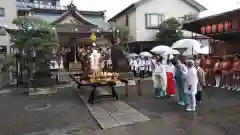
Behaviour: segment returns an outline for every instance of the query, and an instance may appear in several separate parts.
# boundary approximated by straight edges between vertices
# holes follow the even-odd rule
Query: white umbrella
[[[181,53],[177,50],[173,49],[172,50],[171,54],[176,55],[180,54]]]
[[[200,50],[200,48],[202,45],[199,41],[192,39],[182,39],[180,40],[175,42],[172,46],[173,49],[186,49],[191,48],[195,49]]]
[[[200,49],[188,48],[187,50],[183,52],[183,54],[189,56],[196,55],[200,53]]]
[[[209,46],[205,46],[200,49],[200,54],[209,54],[210,53]]]
[[[151,53],[147,52],[142,52],[138,55],[146,57],[152,57],[153,55]]]
[[[133,54],[129,54],[128,57],[137,57],[139,55],[135,53],[131,53]]]
[[[171,54],[172,50],[172,48],[168,46],[162,45],[161,45],[154,47],[151,51],[151,52],[156,53],[164,53]]]

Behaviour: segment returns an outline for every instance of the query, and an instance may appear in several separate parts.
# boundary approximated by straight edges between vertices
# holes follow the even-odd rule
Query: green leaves
[[[165,21],[163,22],[162,23],[159,27],[159,31],[156,35],[157,40],[162,41],[164,45],[166,45],[170,46],[171,45],[178,40],[180,40],[182,37],[182,33],[180,29],[181,24],[178,22],[176,18],[170,18]]]
[[[30,16],[26,16],[22,17],[19,17],[13,20],[13,22],[18,28],[18,30],[8,30],[8,31],[10,35],[10,40],[13,45],[12,46],[12,47],[17,49],[20,53],[20,57],[22,61],[24,61],[26,67],[35,67],[32,69],[41,69],[39,68],[38,67],[39,63],[44,63],[50,59],[53,54],[52,55],[53,49],[54,49],[58,46],[56,33],[54,29],[54,26],[47,22],[39,18]]]

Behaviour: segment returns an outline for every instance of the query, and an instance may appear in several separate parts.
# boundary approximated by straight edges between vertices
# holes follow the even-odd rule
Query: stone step
[[[118,100],[119,101],[111,100],[102,100],[102,102],[97,102],[94,104],[89,104],[88,101],[89,95],[91,91],[91,89],[80,89],[82,90],[77,90],[79,96],[84,102],[93,116],[96,120],[102,129],[106,129],[135,123],[138,122],[142,122],[150,120],[150,119],[139,112],[127,104],[122,101]],[[110,94],[104,89],[100,88],[98,91],[102,94]]]

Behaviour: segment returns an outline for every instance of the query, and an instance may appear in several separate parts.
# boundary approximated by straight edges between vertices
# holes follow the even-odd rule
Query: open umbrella
[[[181,53],[177,50],[173,49],[172,50],[171,54],[175,55],[179,55]]]
[[[162,45],[161,45],[154,47],[151,51],[151,52],[156,53],[158,54],[163,53],[171,54],[172,50],[172,48],[168,46]]]
[[[200,48],[202,45],[199,41],[192,39],[182,39],[180,40],[175,42],[172,46],[173,49],[187,49],[192,48],[196,50],[200,50]]]
[[[199,53],[202,54],[209,54],[210,53],[209,46],[205,46],[201,48]]]
[[[147,52],[142,52],[138,55],[146,57],[152,57],[153,55],[151,53]]]
[[[132,53],[127,56],[129,57],[137,57],[139,55],[135,53]]]
[[[188,48],[187,50],[182,53],[187,56],[191,56],[196,55],[200,53],[200,49],[193,49],[195,48],[191,49],[193,48]]]

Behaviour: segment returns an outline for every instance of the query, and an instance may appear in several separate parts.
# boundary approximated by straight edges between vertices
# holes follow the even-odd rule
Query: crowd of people
[[[214,58],[210,55],[206,56],[197,56],[196,58],[196,62],[205,70],[206,74],[206,85],[210,87],[226,88],[229,90],[240,91],[240,58],[237,54],[233,57],[227,56],[229,57],[218,58]]]
[[[201,103],[202,97],[202,92],[205,86],[212,87],[226,88],[229,90],[233,90],[240,91],[240,57],[236,56],[233,58],[229,57],[219,58],[214,58],[210,55],[205,56],[203,55],[198,55],[192,59],[188,59],[185,57],[180,57],[171,59],[168,57],[156,56],[152,58],[137,57],[129,59],[130,70],[137,76],[144,77],[144,75],[152,75],[152,79],[154,84],[154,90],[153,95],[157,98],[168,96],[177,95],[179,105],[188,105],[186,111],[196,111],[196,103]]]
[[[140,77],[144,77],[146,75],[150,76],[152,73],[152,58],[147,57],[143,57],[137,56],[139,57],[133,57],[128,59],[129,61],[130,71],[132,71],[133,72],[135,77],[139,76]]]

